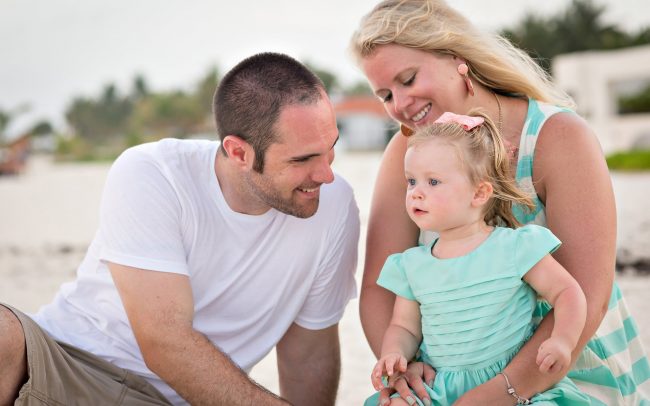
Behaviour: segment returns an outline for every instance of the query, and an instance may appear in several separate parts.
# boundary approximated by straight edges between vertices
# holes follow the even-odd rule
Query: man
[[[53,303],[41,309],[32,319],[12,308],[0,307],[0,404],[11,404],[21,390],[18,404],[121,404],[128,405],[173,404],[334,404],[338,385],[340,358],[337,326],[348,300],[355,295],[354,271],[356,266],[359,228],[358,211],[350,186],[330,171],[338,132],[332,107],[320,81],[302,65],[285,55],[265,53],[244,60],[223,78],[213,102],[220,142],[164,140],[126,150],[111,168],[102,199],[99,230],[73,282],[62,286]],[[246,373],[275,346],[277,351],[281,399],[252,382]]]

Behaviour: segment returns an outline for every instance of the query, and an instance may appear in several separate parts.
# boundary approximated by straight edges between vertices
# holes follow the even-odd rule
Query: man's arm
[[[285,334],[276,347],[281,396],[294,405],[334,405],[336,398],[340,374],[340,352],[338,330],[338,324],[319,330],[312,330],[306,329],[294,323]]]
[[[188,278],[183,275],[145,270],[109,263],[109,268],[119,293],[146,365],[150,369],[166,382],[183,398],[193,405],[210,404],[247,405],[251,404],[286,405],[286,402],[256,384],[202,334],[195,330],[192,325],[194,312],[191,288]]]

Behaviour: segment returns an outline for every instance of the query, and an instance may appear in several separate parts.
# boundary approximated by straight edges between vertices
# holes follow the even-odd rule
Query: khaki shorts
[[[136,406],[155,405],[171,405],[159,391],[143,378],[133,373],[129,372],[85,351],[54,340],[29,317],[23,313],[9,306],[0,303],[14,313],[21,322],[25,336],[29,379],[21,388],[15,404],[21,406],[50,405],[54,406],[83,405],[132,405]]]

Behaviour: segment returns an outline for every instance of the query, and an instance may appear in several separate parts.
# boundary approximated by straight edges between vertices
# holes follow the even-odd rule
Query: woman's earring
[[[400,125],[400,130],[403,136],[408,137],[409,137],[415,132],[410,128],[408,127],[403,124]]]
[[[471,96],[474,96],[474,90],[472,81],[468,74],[469,70],[469,68],[467,64],[463,63],[457,66],[459,67],[457,68],[458,72],[463,78],[465,82],[468,91]]]

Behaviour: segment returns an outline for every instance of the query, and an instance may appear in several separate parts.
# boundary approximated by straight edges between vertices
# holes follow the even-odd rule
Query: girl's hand
[[[536,362],[539,367],[540,372],[545,373],[554,373],[568,367],[571,361],[572,346],[565,340],[559,337],[554,337],[552,336],[541,344],[538,350]]]
[[[398,353],[393,352],[385,355],[378,361],[373,370],[371,376],[371,380],[374,387],[377,391],[384,389],[384,384],[382,380],[383,375],[387,375],[389,379],[389,383],[395,380],[389,378],[397,374],[400,374],[406,372],[408,363],[405,357]]]

